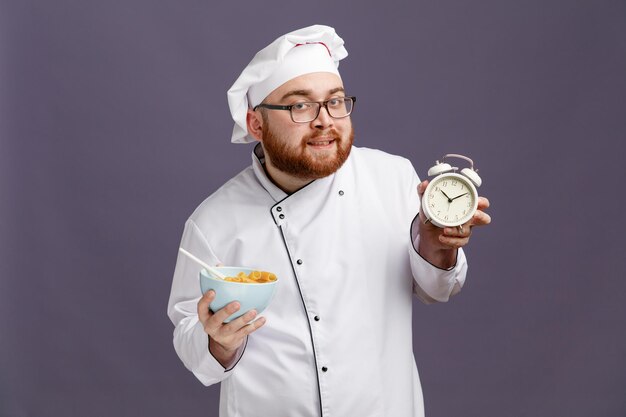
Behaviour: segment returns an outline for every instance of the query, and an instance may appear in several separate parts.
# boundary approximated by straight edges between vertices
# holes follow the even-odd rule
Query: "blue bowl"
[[[224,322],[229,322],[244,314],[248,311],[254,309],[260,314],[269,304],[272,299],[277,287],[278,280],[265,283],[245,283],[225,281],[215,276],[205,269],[202,269],[199,276],[202,295],[211,289],[215,291],[215,298],[210,305],[210,309],[215,312],[223,308],[229,303],[233,301],[238,301],[241,306],[239,310],[228,317]],[[255,269],[250,268],[230,267],[223,266],[215,268],[226,276],[235,277],[239,272],[243,272],[247,275]]]

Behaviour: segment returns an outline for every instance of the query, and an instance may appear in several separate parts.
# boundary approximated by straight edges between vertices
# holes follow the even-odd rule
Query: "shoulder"
[[[264,200],[269,198],[268,194],[261,191],[264,190],[255,175],[252,167],[248,167],[224,184],[201,203],[190,216],[190,220],[200,225],[208,221],[237,215],[238,210],[245,208],[250,209],[256,204],[262,204],[265,208]]]
[[[400,156],[391,154],[377,149],[353,147],[351,155],[355,168],[361,171],[371,172],[375,175],[390,175],[397,174],[405,176],[415,172],[413,165],[407,158]]]
[[[419,206],[417,189],[419,178],[411,162],[406,158],[374,149],[362,148],[353,148],[354,155],[351,171],[359,198],[365,199],[367,207],[381,206],[387,216],[393,212],[395,217],[410,222],[415,215]],[[394,204],[382,204],[379,202],[394,202]]]

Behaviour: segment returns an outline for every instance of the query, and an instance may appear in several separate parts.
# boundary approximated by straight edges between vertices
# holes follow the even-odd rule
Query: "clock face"
[[[425,191],[423,198],[424,211],[427,217],[436,225],[440,227],[444,227],[457,226],[465,223],[470,220],[477,208],[477,191],[473,184],[466,178],[460,174],[452,173],[448,173],[437,177],[432,180]]]

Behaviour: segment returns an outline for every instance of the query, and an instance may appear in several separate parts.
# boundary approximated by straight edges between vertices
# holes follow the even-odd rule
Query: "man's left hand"
[[[453,267],[456,262],[456,253],[457,249],[467,245],[470,239],[473,227],[486,225],[491,222],[491,218],[484,210],[489,207],[489,200],[484,197],[478,197],[478,205],[477,210],[473,217],[467,222],[461,226],[440,228],[427,221],[425,216],[421,210],[419,214],[420,218],[419,230],[420,240],[418,251],[420,255],[433,264],[441,268],[446,269]],[[428,184],[427,180],[418,185],[418,193],[420,200]]]

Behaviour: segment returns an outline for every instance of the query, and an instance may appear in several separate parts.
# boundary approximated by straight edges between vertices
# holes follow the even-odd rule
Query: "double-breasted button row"
[[[277,222],[279,220],[283,220],[287,217],[286,216],[282,207],[283,206],[277,206],[272,209],[272,214],[274,218]]]

